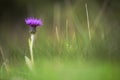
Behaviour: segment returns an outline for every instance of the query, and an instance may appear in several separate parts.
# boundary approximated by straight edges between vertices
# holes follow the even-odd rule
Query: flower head
[[[26,18],[25,21],[26,24],[32,27],[35,27],[43,25],[43,23],[41,19],[39,19],[32,17],[28,17],[30,18]]]
[[[27,18],[25,19],[25,23],[30,26],[30,33],[33,33],[33,35],[36,31],[36,27],[44,25],[43,24],[43,23],[41,19],[39,19],[32,17]]]

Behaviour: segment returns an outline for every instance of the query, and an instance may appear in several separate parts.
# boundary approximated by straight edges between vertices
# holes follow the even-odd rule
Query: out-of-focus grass
[[[29,71],[27,67],[24,65],[14,67],[16,66],[12,66],[11,68],[11,71],[8,73],[4,72],[4,69],[3,72],[1,74],[1,80],[31,80],[49,80],[47,79],[52,80],[62,80],[60,79],[65,80],[111,80],[115,79],[113,80],[118,80],[120,77],[119,78],[120,71],[119,67],[120,65],[111,64],[104,62],[105,63],[101,62],[93,62],[91,63],[83,61],[70,61],[55,58],[53,59],[43,59],[36,61],[36,63],[34,71]]]
[[[91,41],[90,39],[89,39],[86,16],[84,1],[83,0],[83,4],[78,1],[78,4],[77,2],[73,5],[69,4],[69,2],[63,6],[59,4],[55,4],[53,10],[50,6],[50,10],[45,9],[45,11],[49,11],[42,16],[48,16],[46,17],[44,19],[44,26],[40,28],[38,28],[35,37],[34,52],[35,66],[33,71],[30,71],[25,64],[24,57],[26,54],[29,58],[29,50],[26,45],[28,44],[27,41],[28,36],[24,35],[23,31],[18,31],[18,34],[11,35],[9,31],[8,30],[6,34],[2,33],[5,40],[2,41],[7,44],[3,46],[3,51],[5,56],[8,60],[8,66],[10,70],[8,73],[5,69],[5,66],[1,65],[0,74],[0,80],[116,80],[120,79],[119,75],[120,73],[120,68],[119,70],[120,65],[116,62],[115,64],[113,60],[116,58],[117,54],[113,54],[119,46],[114,45],[115,41],[110,39],[113,39],[113,35],[110,35],[110,28],[107,28],[108,24],[106,24],[105,15],[100,16],[101,18],[97,25],[94,24],[94,21],[97,16],[98,9],[95,9],[99,7],[95,5],[93,5],[91,1],[89,5],[88,3],[88,8],[90,20]],[[38,17],[40,13],[36,13]],[[4,61],[0,63],[3,65]],[[81,4],[79,9],[79,3]],[[52,16],[50,15],[53,13],[54,13]],[[46,18],[48,17],[48,21]],[[39,12],[39,9],[38,11],[35,12]],[[48,12],[50,11],[50,14]],[[110,43],[113,42],[113,44]]]

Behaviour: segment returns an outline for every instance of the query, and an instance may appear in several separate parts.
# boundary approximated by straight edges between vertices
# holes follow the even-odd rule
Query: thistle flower
[[[30,26],[30,33],[33,33],[33,35],[36,31],[36,27],[44,25],[43,24],[43,23],[41,19],[38,19],[33,17],[29,17],[25,19],[25,23]]]

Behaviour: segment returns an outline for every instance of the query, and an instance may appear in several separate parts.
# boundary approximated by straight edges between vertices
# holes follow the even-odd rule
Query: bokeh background
[[[35,37],[34,52],[34,58],[37,65],[43,65],[39,68],[38,73],[42,71],[41,75],[45,76],[45,77],[39,77],[32,74],[29,75],[34,75],[34,77],[30,79],[39,80],[49,80],[47,79],[56,80],[81,80],[119,80],[120,78],[118,75],[120,74],[119,64],[120,58],[120,35],[119,37],[120,31],[120,5],[119,6],[120,0],[0,0],[0,56],[0,65],[1,67],[5,61],[9,66],[17,66],[21,65],[21,66],[25,65],[24,62],[24,56],[30,56],[29,53],[28,39],[30,36],[29,31],[29,27],[24,23],[25,18],[33,16],[33,17],[42,18],[44,25],[38,29]],[[3,76],[4,66],[1,70],[2,77],[1,75],[0,79],[2,80],[6,74],[7,74],[7,78],[8,77],[12,76],[6,73]],[[76,69],[76,62],[82,62],[83,65],[79,64],[79,65]],[[88,14],[89,19],[87,21],[87,14],[85,4],[87,4],[87,8]],[[72,76],[70,78],[63,76],[64,73]],[[89,75],[92,71],[95,72],[94,68],[96,69],[96,73],[92,73],[90,77]],[[85,76],[81,78],[77,75],[82,75]],[[98,67],[96,67],[96,63],[100,63]],[[63,63],[67,66],[61,67]],[[85,66],[89,66],[86,71]],[[89,22],[90,30],[88,27],[88,21]],[[55,71],[52,72],[54,65]],[[88,65],[89,62],[94,64]],[[88,78],[84,78],[87,74]],[[19,80],[18,79],[9,79],[12,80]],[[65,77],[60,79],[60,76]],[[27,75],[28,79],[31,77]],[[59,70],[60,68],[60,72],[55,70]],[[47,69],[49,73],[47,75]],[[17,74],[20,76],[26,76]],[[57,73],[59,75],[54,75]],[[85,64],[84,63],[85,60]]]

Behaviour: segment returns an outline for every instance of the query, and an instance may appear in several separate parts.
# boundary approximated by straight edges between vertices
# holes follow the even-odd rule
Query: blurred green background
[[[0,0],[0,69],[0,80],[57,80],[119,80],[120,68],[119,70],[120,64],[119,66],[120,56],[120,36],[119,38],[120,31],[119,24],[120,18],[120,9],[119,0]],[[35,66],[36,66],[34,71],[30,72],[26,66],[24,57],[26,56],[30,57],[28,42],[28,38],[30,37],[29,31],[29,27],[25,24],[24,19],[31,16],[43,19],[44,26],[37,28],[37,32],[35,35],[34,52]],[[10,68],[10,71],[5,70]],[[87,10],[88,12],[88,18],[87,15]],[[6,64],[8,68],[4,65]],[[87,4],[87,7],[84,5]]]

